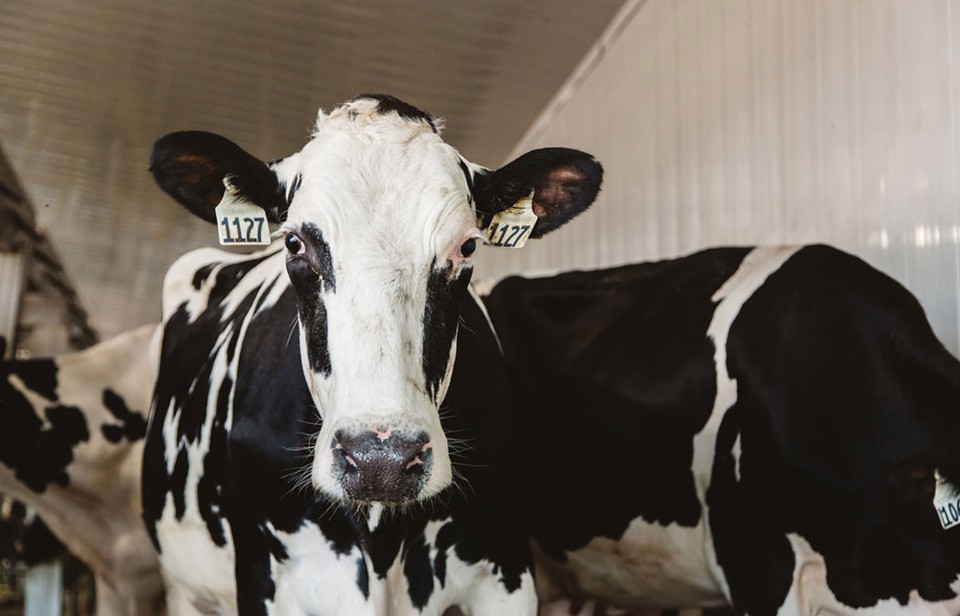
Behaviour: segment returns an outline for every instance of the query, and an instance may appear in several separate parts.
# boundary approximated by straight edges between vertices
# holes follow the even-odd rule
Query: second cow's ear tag
[[[509,208],[500,212],[492,217],[491,221],[486,230],[486,234],[489,245],[497,247],[514,248],[520,248],[525,244],[538,220],[537,216],[533,211],[533,201],[534,191],[527,196],[522,198]]]
[[[939,469],[934,472],[936,483],[933,505],[937,512],[941,525],[944,530],[952,528],[960,524],[960,490],[939,474]]]
[[[262,208],[239,197],[237,190],[232,184],[229,177],[224,177],[223,182],[225,189],[222,199],[215,209],[220,244],[232,246],[257,246],[270,244],[270,233],[265,212]]]

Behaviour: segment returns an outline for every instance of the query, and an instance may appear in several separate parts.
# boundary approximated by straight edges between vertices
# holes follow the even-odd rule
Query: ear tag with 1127
[[[220,244],[227,246],[257,246],[270,244],[270,232],[265,212],[261,207],[240,198],[230,180],[227,176],[223,181],[225,188],[224,194],[222,199],[215,209]]]
[[[532,209],[534,192],[532,190],[529,195],[520,199],[511,207],[493,216],[486,232],[489,245],[497,247],[514,248],[520,248],[525,244],[537,222],[538,218]]]

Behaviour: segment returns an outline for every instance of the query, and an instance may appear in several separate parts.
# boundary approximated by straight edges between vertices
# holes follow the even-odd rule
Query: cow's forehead
[[[321,117],[312,140],[298,153],[273,165],[286,189],[290,204],[286,227],[292,227],[307,222],[315,223],[327,234],[333,236],[348,233],[360,243],[365,236],[376,242],[385,233],[395,236],[389,243],[396,244],[397,234],[418,242],[428,250],[441,250],[475,224],[470,204],[468,180],[464,175],[462,159],[455,150],[441,139],[432,120],[403,117],[396,113],[380,113],[372,101],[355,101]]]

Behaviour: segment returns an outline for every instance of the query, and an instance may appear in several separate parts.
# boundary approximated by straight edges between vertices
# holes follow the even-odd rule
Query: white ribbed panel
[[[576,146],[599,156],[607,171],[604,191],[595,209],[569,227],[520,251],[484,250],[479,274],[496,275],[513,271],[587,267],[675,256],[711,245],[827,242],[856,253],[899,280],[919,296],[939,336],[955,354],[960,344],[960,212],[958,179],[960,132],[960,0],[651,0],[628,2],[606,34],[516,148],[515,153],[544,145]]]
[[[20,254],[0,253],[0,336],[4,337],[7,343],[7,357],[12,357],[14,349],[14,336],[16,329],[20,301],[20,297],[23,284],[23,260]],[[0,354],[0,359],[4,359],[4,355]]]

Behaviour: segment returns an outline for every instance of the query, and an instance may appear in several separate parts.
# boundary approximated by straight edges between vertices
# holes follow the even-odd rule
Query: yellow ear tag
[[[265,212],[261,207],[240,198],[230,179],[225,177],[223,181],[225,188],[224,194],[222,199],[215,209],[220,245],[245,246],[268,245],[270,241],[270,233]]]
[[[497,247],[512,248],[520,248],[525,244],[537,222],[538,218],[532,209],[534,192],[532,190],[530,195],[522,198],[509,208],[493,216],[486,232],[489,245]]]

